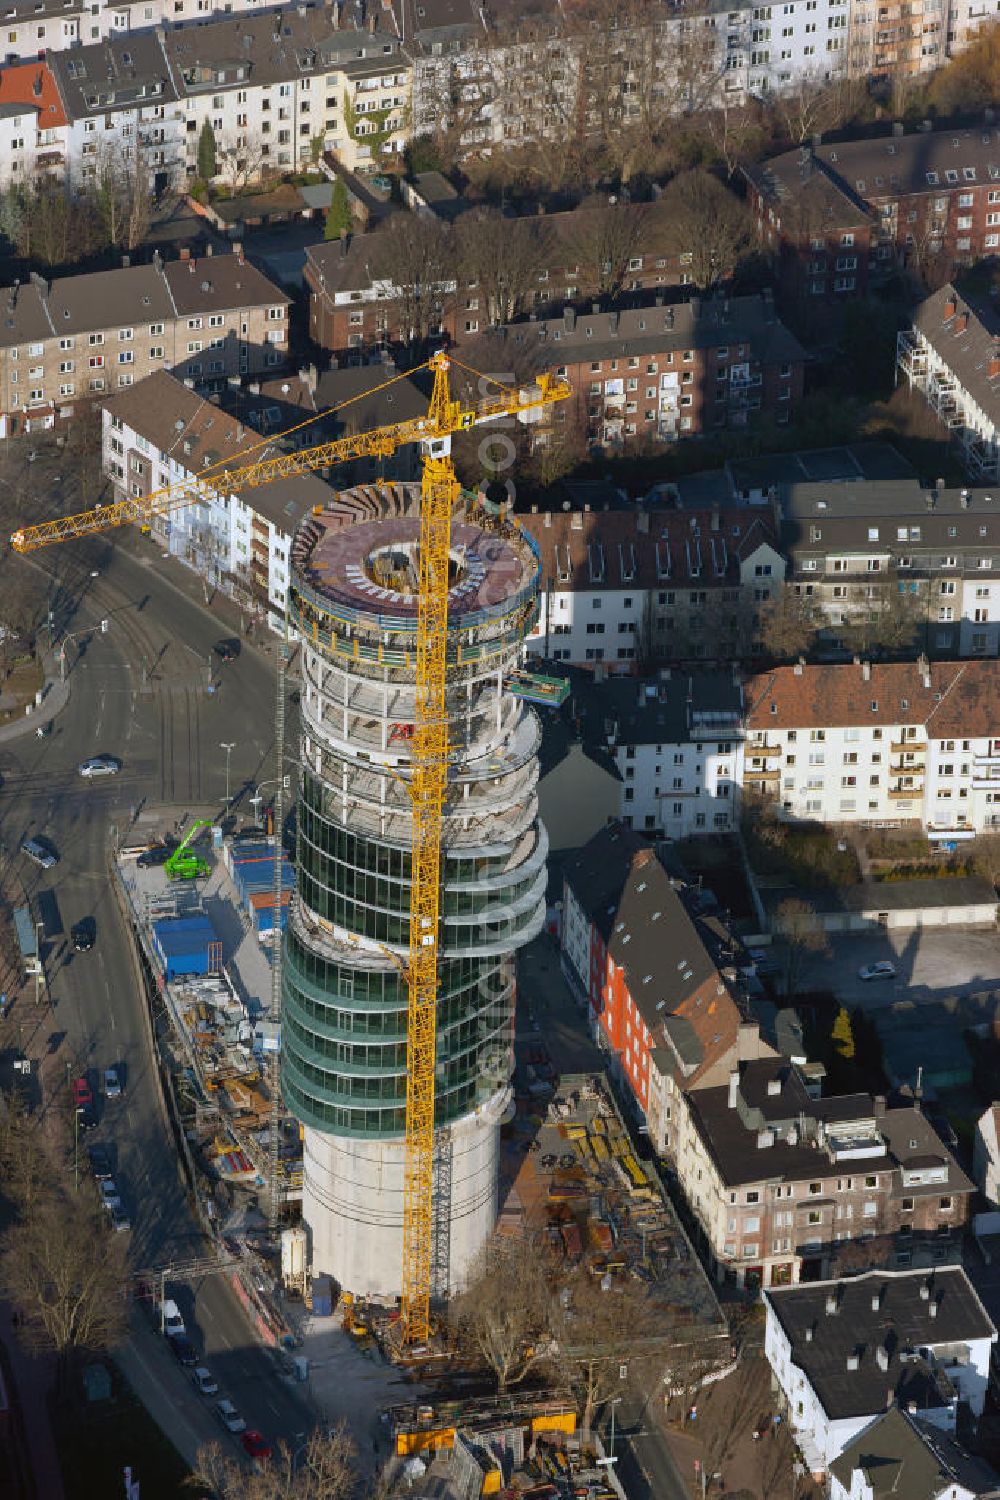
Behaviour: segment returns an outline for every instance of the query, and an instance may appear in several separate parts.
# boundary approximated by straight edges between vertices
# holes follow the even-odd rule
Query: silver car
[[[112,756],[106,755],[100,755],[86,760],[79,765],[78,770],[79,775],[86,779],[116,775],[121,769],[121,762]]]
[[[233,1402],[225,1397],[216,1403],[216,1413],[221,1423],[230,1433],[238,1434],[246,1430],[246,1423],[238,1411]]]

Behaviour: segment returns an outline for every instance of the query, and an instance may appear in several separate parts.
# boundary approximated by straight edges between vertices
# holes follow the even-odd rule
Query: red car
[[[86,1077],[79,1077],[74,1081],[73,1088],[74,1103],[77,1109],[86,1109],[93,1107],[93,1094]]]
[[[257,1462],[269,1459],[272,1455],[272,1450],[270,1445],[258,1430],[249,1429],[241,1434],[241,1443],[249,1457]]]

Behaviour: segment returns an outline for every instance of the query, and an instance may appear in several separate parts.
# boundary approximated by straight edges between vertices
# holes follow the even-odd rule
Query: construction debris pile
[[[499,1223],[502,1233],[542,1232],[555,1253],[569,1265],[587,1264],[595,1275],[632,1276],[648,1284],[654,1302],[674,1324],[703,1324],[707,1330],[726,1327],[714,1291],[651,1165],[640,1162],[611,1095],[597,1076],[562,1077],[558,1094],[550,1100],[545,1117],[520,1122],[522,1160]],[[515,1151],[518,1145],[516,1130],[511,1140]],[[526,1125],[533,1132],[525,1142]]]
[[[573,1398],[551,1394],[394,1409],[387,1414],[392,1429],[395,1457],[387,1472],[390,1496],[413,1496],[415,1500],[473,1500],[493,1495],[529,1500],[583,1497],[587,1500],[615,1500],[615,1492],[607,1480],[607,1465],[599,1439],[580,1440]]]

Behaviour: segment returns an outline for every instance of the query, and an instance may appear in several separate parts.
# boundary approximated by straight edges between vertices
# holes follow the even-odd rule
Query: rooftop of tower
[[[292,544],[291,559],[298,587],[305,585],[314,603],[338,613],[345,610],[375,617],[382,626],[390,620],[400,629],[413,628],[417,613],[417,576],[419,533],[419,485],[365,485],[342,492],[303,523]],[[455,627],[468,627],[482,619],[504,614],[535,590],[539,563],[534,541],[518,528],[505,524],[498,527],[483,525],[463,500],[452,519],[450,618]]]

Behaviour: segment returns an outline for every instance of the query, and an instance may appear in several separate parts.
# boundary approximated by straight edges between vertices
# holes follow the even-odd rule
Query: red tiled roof
[[[925,726],[934,737],[982,737],[1000,729],[1000,661],[975,660],[958,663],[890,663],[783,667],[750,678],[744,687],[748,729],[910,724]]]
[[[4,68],[0,73],[0,105],[22,105],[36,109],[38,113],[38,129],[48,129],[66,126],[68,122],[53,75],[45,63],[27,63]]]

